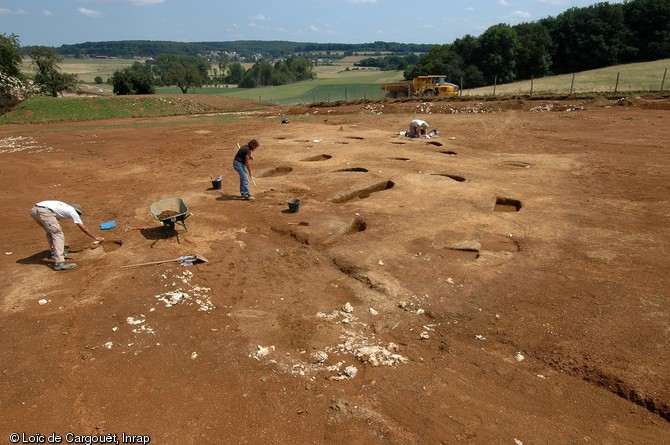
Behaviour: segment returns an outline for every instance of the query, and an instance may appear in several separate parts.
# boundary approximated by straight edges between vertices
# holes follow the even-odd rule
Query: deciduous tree
[[[154,63],[158,75],[164,85],[175,85],[179,87],[182,93],[186,94],[190,88],[201,87],[207,81],[210,68],[210,63],[200,57],[190,56],[181,56],[168,54],[158,55]]]
[[[506,24],[499,24],[491,27],[486,30],[479,39],[480,64],[478,65],[487,80],[496,78],[502,82],[510,82],[517,79],[517,57],[520,47],[520,43],[515,30]]]
[[[135,62],[132,66],[119,71],[114,72],[112,78],[113,92],[117,95],[130,95],[155,94],[154,80],[150,68],[139,62]]]
[[[72,89],[76,86],[78,79],[76,74],[61,73],[57,64],[63,60],[55,51],[54,49],[42,46],[38,46],[33,48],[30,55],[33,64],[36,68],[35,80],[35,84],[40,86],[52,96],[57,97],[60,92],[70,89]]]
[[[8,35],[4,34],[0,34],[0,71],[6,74],[6,75],[19,78],[22,77],[20,69],[23,58],[23,54],[21,52],[19,38],[17,35],[13,34]]]
[[[31,94],[31,90],[20,70],[21,63],[23,58],[20,48],[19,38],[15,35],[0,34],[0,113],[10,109]]]

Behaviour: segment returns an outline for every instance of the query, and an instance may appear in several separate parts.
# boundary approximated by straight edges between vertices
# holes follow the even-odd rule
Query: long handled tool
[[[124,270],[133,268],[137,268],[145,266],[160,264],[171,262],[179,262],[187,264],[202,263],[206,263],[210,261],[203,256],[197,253],[193,255],[188,255],[173,259],[141,263],[121,266],[120,265],[119,269]]]

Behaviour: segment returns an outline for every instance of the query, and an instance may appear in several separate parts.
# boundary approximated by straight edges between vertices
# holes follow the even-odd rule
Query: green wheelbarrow
[[[175,230],[175,225],[179,224],[184,228],[185,232],[189,232],[185,222],[186,218],[191,215],[189,208],[181,198],[169,198],[154,203],[149,206],[151,213],[162,225],[166,227],[167,231]]]

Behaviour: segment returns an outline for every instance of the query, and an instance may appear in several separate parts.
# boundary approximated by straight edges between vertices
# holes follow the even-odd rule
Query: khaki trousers
[[[50,209],[36,206],[31,209],[31,216],[46,232],[46,239],[57,264],[66,261],[63,255],[65,243],[65,238],[61,227],[54,213]]]

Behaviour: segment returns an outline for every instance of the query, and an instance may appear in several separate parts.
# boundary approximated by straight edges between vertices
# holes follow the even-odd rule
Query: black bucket
[[[222,185],[222,178],[220,175],[218,178],[214,179],[213,178],[211,182],[212,184],[212,189],[217,190],[221,189]]]
[[[298,212],[300,205],[301,202],[299,198],[293,198],[287,200],[289,211],[289,212],[293,213]]]

